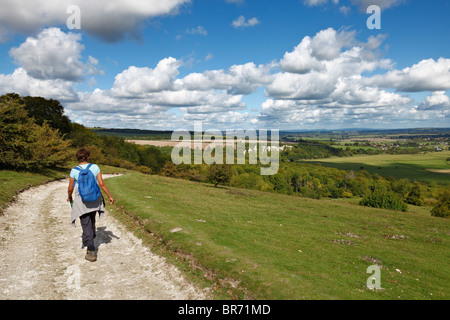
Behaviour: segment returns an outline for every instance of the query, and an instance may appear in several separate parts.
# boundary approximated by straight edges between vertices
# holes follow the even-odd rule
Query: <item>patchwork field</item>
[[[450,157],[450,151],[444,151],[442,152],[434,152],[422,154],[410,154],[390,155],[386,154],[376,155],[365,155],[349,157],[334,157],[325,159],[307,160],[301,161],[307,163],[313,163],[345,170],[351,170],[358,171],[364,169],[371,173],[377,173],[383,176],[391,176],[395,178],[407,178],[413,180],[449,184],[450,182],[450,175],[448,174],[450,169],[450,162],[446,160]]]

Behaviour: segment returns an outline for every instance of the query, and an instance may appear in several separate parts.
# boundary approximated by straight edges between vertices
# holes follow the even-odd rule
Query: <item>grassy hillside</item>
[[[142,222],[146,230],[152,233],[165,250],[170,259],[186,260],[184,268],[199,277],[207,276],[229,286],[228,297],[237,298],[288,299],[448,299],[450,295],[450,273],[448,266],[450,255],[450,220],[431,217],[429,209],[411,206],[409,212],[405,213],[362,207],[354,204],[350,201],[305,199],[297,197],[232,188],[214,188],[210,185],[156,176],[146,176],[134,173],[109,180],[108,185],[119,205]],[[381,266],[381,291],[374,292],[367,289],[367,268],[374,264]],[[202,266],[190,271],[193,265]]]
[[[325,159],[311,160],[305,160],[301,162],[315,163],[319,163],[323,165],[337,168],[343,170],[352,170],[357,171],[363,168],[372,174],[377,173],[383,176],[391,176],[398,179],[406,178],[419,181],[441,183],[450,183],[450,174],[434,172],[430,170],[450,170],[450,164],[447,160],[450,156],[450,151],[444,151],[442,152],[437,152],[421,154],[416,154],[388,155],[384,154],[378,155],[365,155],[341,158],[334,157]]]

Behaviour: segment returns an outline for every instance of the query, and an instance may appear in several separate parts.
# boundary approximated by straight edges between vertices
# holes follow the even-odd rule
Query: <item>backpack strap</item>
[[[81,166],[78,166],[73,168],[74,169],[81,172],[83,169],[82,170]],[[93,165],[91,164],[90,163],[86,169],[89,170],[89,168]],[[76,184],[76,180],[75,179],[73,186],[74,188]]]

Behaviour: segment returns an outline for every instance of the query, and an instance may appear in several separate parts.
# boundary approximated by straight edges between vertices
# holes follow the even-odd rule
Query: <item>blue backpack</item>
[[[86,169],[78,168],[80,167],[75,167],[76,170],[80,171],[78,181],[77,179],[78,185],[78,191],[81,197],[83,202],[95,202],[101,195],[100,189],[97,183],[93,173],[89,170],[92,165],[93,164],[89,164]]]

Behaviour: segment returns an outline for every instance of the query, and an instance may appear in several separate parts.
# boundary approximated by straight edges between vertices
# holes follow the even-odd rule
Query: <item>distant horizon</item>
[[[309,130],[301,129],[291,129],[279,130],[280,133],[285,132],[289,133],[318,132],[348,131],[402,131],[415,130],[419,131],[424,130],[449,130],[450,132],[450,127],[417,127],[415,128],[389,128],[391,129],[383,128],[354,128],[332,129],[307,129]],[[126,130],[156,132],[165,132],[170,133],[174,131],[169,129],[165,130],[157,129],[149,129],[127,128],[119,128],[91,127],[87,127],[88,129],[117,130]],[[271,129],[251,129],[241,128],[239,129],[246,130],[257,130],[255,131],[264,130],[271,130]],[[229,130],[238,130],[236,129],[230,128]],[[226,131],[226,129],[220,131]],[[272,129],[273,131],[278,129]],[[209,130],[207,129],[202,132]]]

